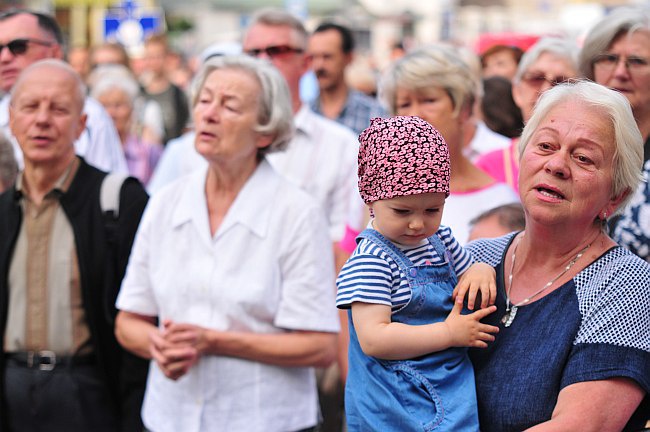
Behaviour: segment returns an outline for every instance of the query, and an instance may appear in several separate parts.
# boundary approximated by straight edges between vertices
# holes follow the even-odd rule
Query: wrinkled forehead
[[[33,67],[25,70],[13,88],[11,99],[12,105],[28,100],[35,101],[47,99],[68,104],[74,104],[83,108],[83,93],[80,91],[78,78],[67,70],[51,66],[41,66],[39,67]]]

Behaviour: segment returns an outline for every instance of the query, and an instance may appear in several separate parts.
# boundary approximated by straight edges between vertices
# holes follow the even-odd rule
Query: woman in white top
[[[499,205],[518,201],[516,194],[504,184],[499,183],[479,169],[462,153],[463,132],[469,121],[477,87],[474,76],[458,54],[452,48],[442,45],[434,45],[413,51],[391,65],[382,78],[379,94],[393,115],[418,116],[427,121],[441,133],[449,148],[451,163],[451,192],[445,203],[445,209],[442,224],[451,227],[460,244],[467,242],[471,220],[483,212]]]
[[[152,360],[143,409],[143,420],[148,429],[159,431],[299,431],[315,427],[318,421],[318,405],[313,366],[325,366],[333,360],[338,322],[334,301],[334,276],[327,222],[313,199],[278,175],[264,158],[267,152],[283,149],[293,133],[290,97],[284,78],[267,62],[246,57],[218,57],[204,64],[194,83],[193,108],[196,133],[195,148],[208,162],[208,167],[190,174],[161,190],[150,202],[138,232],[127,271],[117,303],[120,310],[115,327],[119,342],[134,353]]]

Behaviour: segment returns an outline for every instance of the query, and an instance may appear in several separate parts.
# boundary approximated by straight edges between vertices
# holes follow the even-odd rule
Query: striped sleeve
[[[452,259],[455,272],[459,276],[467,270],[474,262],[471,254],[457,242],[450,228],[442,225],[437,233],[447,250],[451,252]]]
[[[379,304],[391,306],[391,297],[393,281],[393,270],[387,261],[376,255],[364,253],[365,254],[354,254],[346,263],[342,269],[336,282],[337,286],[337,295],[336,304],[338,308],[345,309],[350,309],[352,302],[359,302]]]

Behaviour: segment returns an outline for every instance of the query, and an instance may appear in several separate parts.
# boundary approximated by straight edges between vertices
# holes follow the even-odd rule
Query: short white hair
[[[525,52],[520,61],[513,82],[517,83],[521,81],[522,77],[529,69],[543,54],[548,53],[558,58],[565,60],[570,67],[578,74],[578,56],[579,48],[574,42],[566,38],[554,37],[543,37]]]
[[[91,89],[91,96],[96,99],[100,97],[107,92],[116,89],[123,91],[128,97],[132,106],[140,94],[140,87],[130,70],[125,66],[117,64],[106,64],[99,66],[92,71],[88,79]]]
[[[643,150],[644,141],[635,120],[628,99],[620,93],[595,83],[584,80],[580,80],[558,85],[544,92],[537,101],[533,114],[524,129],[519,142],[520,158],[534,133],[551,110],[559,104],[570,101],[574,101],[588,108],[605,114],[611,120],[609,125],[613,130],[615,141],[615,151],[613,161],[613,177],[611,197],[617,197],[625,192],[633,192],[642,180]],[[620,213],[633,194],[629,193],[627,197],[622,201],[615,213]]]
[[[258,155],[262,156],[267,153],[284,149],[294,134],[293,114],[290,94],[286,81],[279,71],[268,61],[244,55],[235,56],[223,56],[210,58],[203,64],[192,83],[191,100],[193,107],[197,103],[199,94],[208,76],[216,70],[240,70],[253,76],[260,85],[258,123],[254,131],[262,134],[275,136],[270,146],[258,150]]]

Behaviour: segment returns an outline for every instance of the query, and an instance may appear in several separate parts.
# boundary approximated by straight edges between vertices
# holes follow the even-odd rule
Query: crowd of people
[[[44,13],[17,8],[0,14],[0,431],[70,430],[75,431],[402,431],[643,430],[650,416],[650,8],[616,8],[593,27],[580,46],[568,38],[543,35],[531,46],[494,45],[479,54],[445,42],[403,49],[369,86],[354,86],[355,33],[337,21],[321,22],[310,34],[300,20],[282,9],[262,9],[252,17],[240,41],[209,46],[192,69],[161,34],[146,38],[142,58],[132,58],[124,47],[111,41],[94,47],[69,47],[55,18]],[[316,79],[318,95],[308,100],[300,84],[308,71]]]

